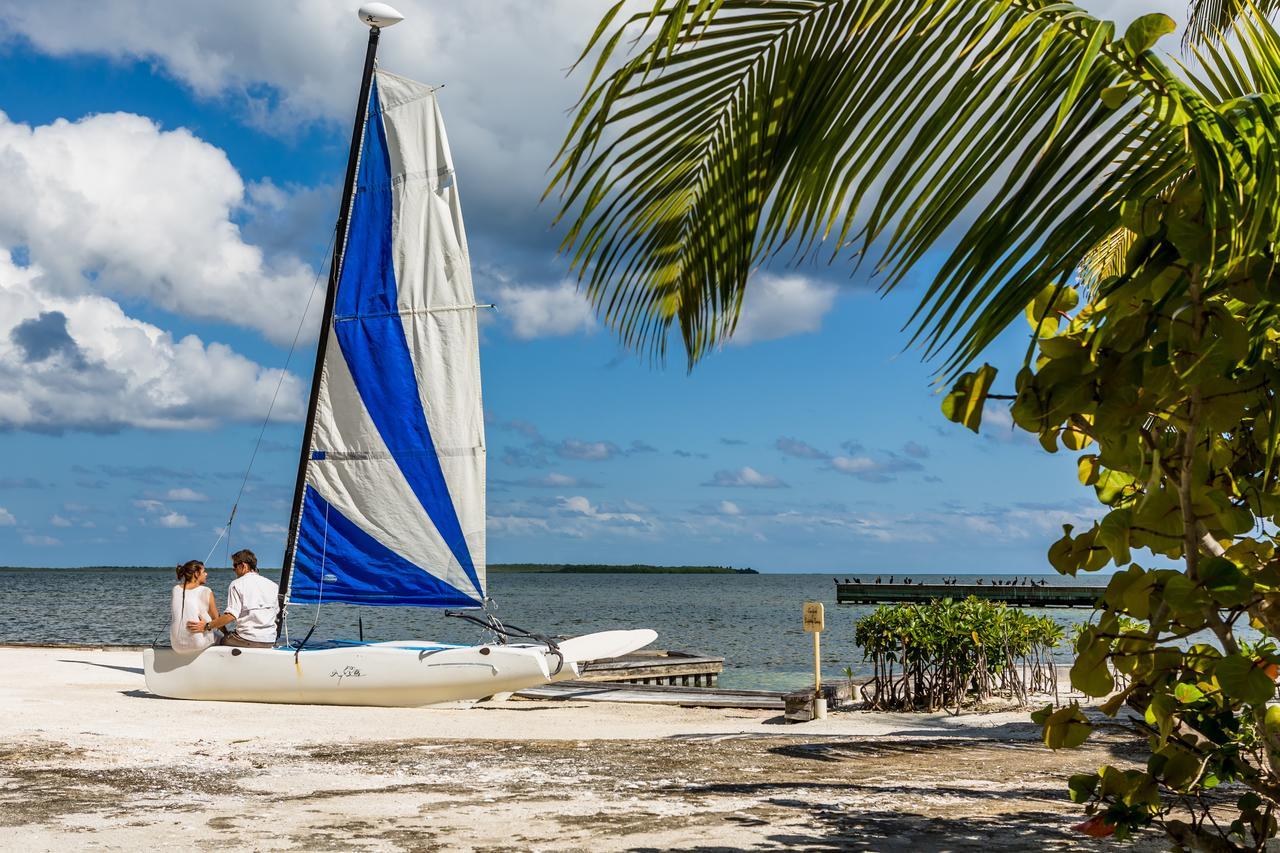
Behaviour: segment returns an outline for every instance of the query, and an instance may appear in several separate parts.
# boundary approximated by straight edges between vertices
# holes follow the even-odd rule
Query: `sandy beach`
[[[910,715],[847,712],[809,723],[787,726],[777,712],[678,708],[652,705],[514,700],[422,709],[355,708],[177,701],[146,693],[139,651],[116,649],[0,647],[0,820],[9,850],[162,850],[214,846],[253,850],[601,850],[838,849],[871,850],[1098,849],[1098,844],[1069,830],[1080,814],[1065,798],[1065,774],[1140,755],[1120,728],[1104,730],[1085,749],[1055,754],[1042,747],[1025,713]]]

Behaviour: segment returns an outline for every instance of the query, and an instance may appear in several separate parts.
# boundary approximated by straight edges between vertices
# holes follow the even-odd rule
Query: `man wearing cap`
[[[245,549],[234,553],[231,557],[236,578],[229,586],[225,611],[215,619],[207,621],[199,620],[187,622],[188,629],[194,632],[210,631],[235,622],[235,630],[225,635],[221,644],[229,646],[255,648],[272,648],[276,638],[276,622],[278,611],[278,585],[258,573],[256,556],[252,551]]]

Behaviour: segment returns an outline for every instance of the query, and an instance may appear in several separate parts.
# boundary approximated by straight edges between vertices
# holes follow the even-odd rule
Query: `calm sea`
[[[761,689],[798,689],[812,680],[812,640],[801,628],[801,606],[808,599],[826,603],[826,630],[821,639],[824,676],[841,677],[847,665],[858,675],[867,671],[853,637],[853,622],[872,607],[837,606],[831,574],[777,574],[749,575],[525,574],[492,574],[488,586],[502,620],[543,634],[567,636],[614,628],[651,627],[659,633],[657,648],[703,652],[725,657],[722,686]],[[30,642],[145,645],[157,640],[167,645],[168,594],[174,581],[172,569],[0,569],[0,602],[4,603],[0,642]],[[442,642],[479,642],[481,630],[435,611],[415,608],[354,607],[336,604],[320,607],[315,638],[355,638],[360,617],[366,640],[418,639]],[[317,619],[317,608],[297,606],[290,611],[291,634],[300,638]],[[1066,626],[1085,620],[1091,611],[1081,609],[1026,610],[1049,615]],[[224,603],[231,570],[213,569],[209,581],[219,603]],[[1072,579],[1046,574],[1049,583],[1070,583]],[[1107,579],[1095,576],[1074,583],[1102,584]],[[962,581],[979,577],[960,575]]]

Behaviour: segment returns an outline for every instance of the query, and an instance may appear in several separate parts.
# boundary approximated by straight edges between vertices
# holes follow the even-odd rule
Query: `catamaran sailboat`
[[[281,580],[281,622],[275,649],[213,646],[192,656],[159,647],[144,651],[146,685],[152,693],[173,698],[319,704],[410,706],[479,698],[576,676],[585,661],[624,655],[657,639],[652,629],[608,631],[557,641],[525,633],[519,642],[493,618],[469,617],[494,631],[496,641],[471,647],[419,641],[307,643],[288,639],[288,606],[339,602],[357,605],[482,609],[487,601],[485,569],[485,454],[479,371],[477,311],[453,165],[434,88],[375,68],[380,31],[403,18],[385,3],[362,6],[358,15],[370,30]]]

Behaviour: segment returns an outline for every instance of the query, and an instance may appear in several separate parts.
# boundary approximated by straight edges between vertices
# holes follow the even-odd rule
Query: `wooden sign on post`
[[[820,634],[824,627],[824,607],[822,602],[810,601],[803,604],[803,625],[806,632],[813,634],[814,648],[815,690],[820,696],[821,686],[820,663]]]
[[[803,624],[805,632],[814,633],[818,633],[824,630],[824,606],[822,602],[814,601],[804,602],[803,609]]]

